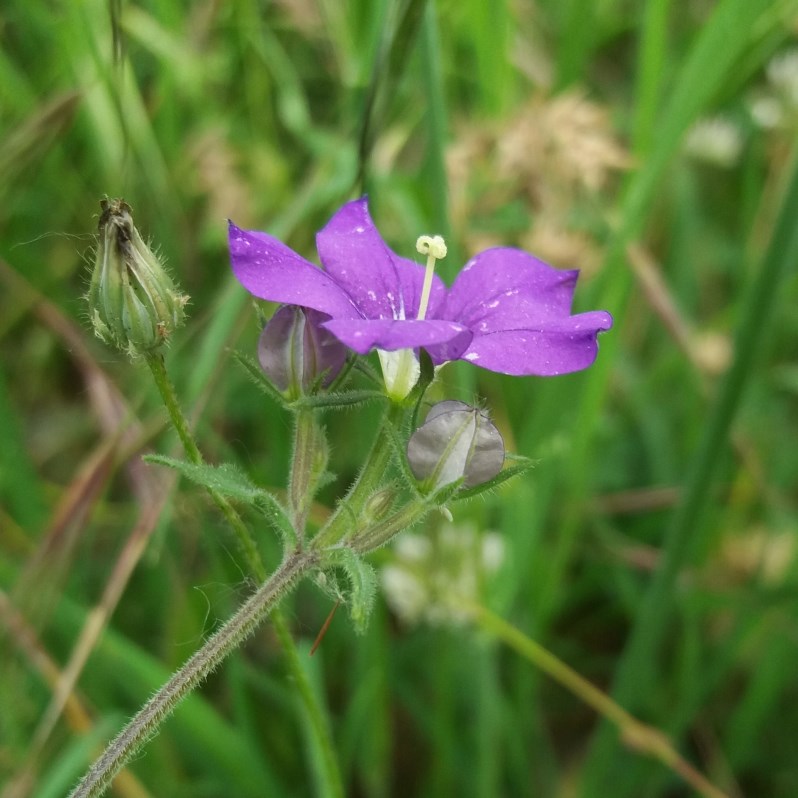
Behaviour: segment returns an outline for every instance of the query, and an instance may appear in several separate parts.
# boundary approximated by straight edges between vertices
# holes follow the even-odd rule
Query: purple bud
[[[279,308],[263,330],[258,343],[258,359],[263,370],[277,388],[290,399],[295,399],[312,389],[322,375],[321,387],[327,387],[340,371],[347,357],[348,349],[336,338],[320,325],[329,319],[327,315],[314,310],[294,305],[284,305]]]
[[[464,479],[464,488],[473,487],[488,481],[501,471],[504,460],[504,444],[501,435],[485,413],[464,403],[450,400],[438,403],[432,407],[423,425],[414,432],[408,443],[407,456],[412,472],[418,480],[428,482],[434,491],[459,479]]]

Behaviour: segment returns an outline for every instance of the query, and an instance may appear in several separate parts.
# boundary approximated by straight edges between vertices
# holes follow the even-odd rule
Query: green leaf
[[[285,542],[292,544],[296,543],[296,536],[288,516],[280,503],[272,494],[255,484],[234,465],[227,463],[217,466],[203,463],[198,465],[186,461],[159,455],[146,455],[143,459],[147,462],[166,466],[178,471],[185,477],[196,484],[251,506],[259,511]]]
[[[344,573],[349,584],[349,590],[342,589],[340,584],[336,584],[335,590],[337,595],[346,605],[356,632],[360,634],[365,632],[373,608],[377,585],[376,573],[373,567],[362,559],[362,557],[348,548],[342,548],[329,553],[328,565],[334,568],[340,568]]]
[[[518,464],[505,468],[494,477],[486,482],[460,492],[454,497],[454,500],[470,499],[486,491],[493,490],[499,485],[534,468],[536,464],[536,461],[517,455],[513,455],[512,459],[518,461]]]
[[[365,184],[371,152],[377,137],[384,129],[391,103],[396,100],[398,80],[405,74],[407,62],[421,30],[425,5],[424,0],[404,0],[386,20],[385,31],[371,74],[371,80],[365,100],[361,122],[359,141],[360,182],[361,188]]]
[[[206,464],[195,464],[185,461],[161,455],[148,455],[143,458],[146,462],[160,464],[177,470],[185,477],[198,484],[249,504],[254,504],[258,494],[264,492],[234,465],[227,463],[218,466]]]
[[[355,390],[346,392],[326,393],[304,396],[286,406],[290,409],[348,409],[354,406],[372,401],[380,400],[384,401],[388,398],[383,392],[371,390]]]

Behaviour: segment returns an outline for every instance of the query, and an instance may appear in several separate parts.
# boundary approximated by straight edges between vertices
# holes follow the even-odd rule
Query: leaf
[[[364,389],[344,392],[325,393],[304,396],[287,406],[291,409],[348,409],[354,406],[377,400],[387,401],[387,396],[380,391],[368,390]]]
[[[535,467],[537,462],[519,455],[515,455],[511,458],[520,462],[516,465],[505,468],[494,477],[486,482],[468,489],[463,490],[456,495],[453,499],[458,501],[472,498],[486,491],[492,490],[510,479],[525,473]]]
[[[405,74],[406,66],[415,43],[421,32],[425,6],[424,0],[405,0],[400,4],[391,4],[394,14],[386,20],[385,33],[371,71],[371,81],[365,99],[361,122],[359,140],[359,156],[360,168],[359,181],[362,187],[365,180],[367,167],[376,138],[385,127],[385,122],[392,102],[396,100],[398,80]]]
[[[167,466],[178,471],[189,480],[210,490],[252,506],[260,512],[286,543],[296,544],[296,536],[288,516],[279,501],[270,493],[254,483],[233,464],[226,463],[218,466],[207,464],[196,464],[160,455],[146,455],[143,459],[147,462]]]
[[[377,585],[376,573],[371,565],[364,561],[362,557],[348,548],[342,548],[330,553],[328,564],[334,568],[340,568],[344,573],[349,584],[349,590],[342,590],[338,584],[337,594],[346,605],[356,632],[361,635],[365,632],[373,608]]]

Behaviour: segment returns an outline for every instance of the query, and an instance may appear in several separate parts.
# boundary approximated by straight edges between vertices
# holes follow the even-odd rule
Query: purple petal
[[[335,317],[352,318],[358,317],[359,313],[348,294],[329,275],[300,256],[280,241],[263,232],[243,230],[229,222],[229,243],[232,269],[237,280],[254,296],[271,301],[308,307]]]
[[[593,364],[598,351],[597,336],[598,332],[610,329],[612,325],[612,316],[604,311],[594,311],[544,323],[534,328],[502,330],[485,334],[477,333],[466,351],[461,355],[462,359],[489,370],[514,376],[552,376],[581,370]]]
[[[441,311],[443,317],[459,321],[467,325],[476,333],[488,333],[511,329],[536,328],[544,321],[569,317],[577,272],[557,270],[523,251],[509,248],[494,248],[480,253],[469,262],[454,282],[444,307]]]
[[[380,235],[369,214],[366,197],[345,204],[316,236],[317,247],[321,261],[326,271],[351,296],[367,319],[414,319],[417,315],[424,274],[423,267],[392,252]],[[440,279],[436,278],[433,283],[430,305],[430,314],[444,299],[445,289]]]
[[[390,319],[369,320],[357,319],[334,319],[322,325],[351,349],[360,354],[365,354],[376,348],[388,351],[426,347],[447,343],[462,352],[467,346],[472,334],[468,329],[459,324],[448,321],[424,320],[412,320],[398,321]]]

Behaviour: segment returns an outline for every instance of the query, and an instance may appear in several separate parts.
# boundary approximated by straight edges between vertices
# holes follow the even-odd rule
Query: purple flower
[[[372,222],[365,197],[345,204],[316,236],[321,270],[273,237],[258,231],[243,231],[230,222],[229,239],[232,267],[237,280],[252,294],[263,299],[312,308],[332,317],[323,326],[359,355],[375,349],[387,352],[425,348],[436,365],[459,358],[503,374],[551,376],[585,369],[596,359],[598,333],[612,327],[612,316],[603,310],[571,315],[570,310],[578,271],[558,271],[523,251],[510,248],[492,248],[471,258],[449,289],[434,275],[425,316],[419,319],[425,267],[391,252]]]

